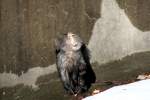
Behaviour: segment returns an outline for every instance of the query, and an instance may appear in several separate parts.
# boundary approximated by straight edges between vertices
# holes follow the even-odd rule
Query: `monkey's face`
[[[82,45],[82,40],[80,39],[81,38],[76,35],[77,34],[70,33],[68,33],[65,38],[64,42],[65,42],[64,50],[71,50],[75,51],[80,49]]]

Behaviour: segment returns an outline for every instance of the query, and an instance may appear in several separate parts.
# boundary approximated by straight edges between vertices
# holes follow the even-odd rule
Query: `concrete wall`
[[[36,67],[45,67],[51,65],[55,63],[55,58],[53,44],[53,39],[57,36],[66,32],[71,31],[81,36],[88,45],[91,51],[92,58],[92,62],[97,62],[100,64],[106,63],[110,61],[116,60],[131,54],[138,52],[150,51],[150,31],[150,11],[149,9],[150,1],[146,0],[83,0],[0,0],[0,72],[11,72],[19,74],[26,72],[29,68]]]
[[[91,35],[94,23],[95,23],[96,19],[100,17],[100,4],[101,0],[65,0],[0,0],[0,72],[6,71],[9,72],[9,71],[20,74],[23,72],[26,72],[29,68],[38,66],[45,67],[51,64],[55,63],[55,57],[53,45],[53,41],[55,37],[59,35],[67,32],[70,31],[80,35],[87,44]]]

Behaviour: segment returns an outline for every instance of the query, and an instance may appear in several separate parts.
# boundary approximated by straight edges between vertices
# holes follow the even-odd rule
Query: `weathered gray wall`
[[[70,31],[80,35],[87,44],[92,32],[93,26],[96,19],[100,17],[100,4],[101,0],[45,0],[0,0],[0,72],[7,71],[8,73],[11,69],[11,71],[17,73],[21,73],[21,71],[26,71],[28,68],[40,66],[47,66],[54,63],[55,59],[53,44],[53,41],[55,37],[63,33]]]

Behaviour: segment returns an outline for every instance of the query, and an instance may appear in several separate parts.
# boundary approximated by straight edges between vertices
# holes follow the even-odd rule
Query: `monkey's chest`
[[[62,65],[63,69],[65,69],[69,71],[70,72],[71,72],[76,69],[77,70],[82,66],[80,65],[85,65],[82,55],[80,52],[67,52],[63,54],[62,55],[59,60],[61,60]]]

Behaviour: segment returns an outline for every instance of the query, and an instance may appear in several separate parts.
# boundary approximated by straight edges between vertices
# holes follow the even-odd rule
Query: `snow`
[[[105,91],[100,93],[93,96],[90,96],[83,99],[84,100],[150,100],[150,79],[146,79],[148,80],[144,80],[128,84],[124,85],[116,86],[109,89]]]

